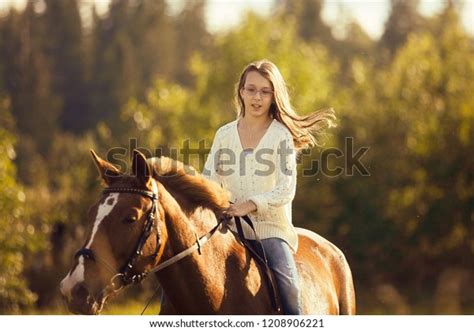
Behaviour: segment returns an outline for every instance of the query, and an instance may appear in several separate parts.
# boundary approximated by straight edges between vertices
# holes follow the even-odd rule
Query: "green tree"
[[[105,121],[114,133],[124,130],[119,120],[120,110],[130,98],[135,97],[142,101],[145,97],[147,88],[157,76],[165,76],[172,75],[174,71],[174,37],[170,19],[167,15],[166,1],[143,1],[113,0],[110,5],[107,15],[103,19],[95,16],[94,31],[94,59],[92,81],[92,85],[94,96],[93,108],[96,115],[96,121]]]
[[[472,78],[474,69],[472,41],[462,28],[457,12],[449,6],[433,25],[437,27],[432,33],[422,32],[409,34],[406,43],[399,48],[392,62],[385,68],[376,68],[359,60],[352,61],[351,88],[342,93],[339,101],[347,109],[340,118],[339,146],[343,146],[345,137],[354,137],[356,146],[370,146],[364,162],[370,173],[368,177],[356,176],[335,178],[327,190],[340,207],[334,209],[333,222],[329,222],[329,232],[341,242],[347,243],[349,258],[354,260],[353,269],[359,286],[375,288],[384,283],[394,284],[401,291],[400,295],[415,306],[429,301],[423,309],[424,313],[440,311],[433,305],[435,288],[451,285],[441,283],[443,273],[452,269],[469,270],[469,261],[474,252],[470,240],[473,234],[472,220],[473,180],[471,175],[474,163],[472,154],[474,102],[470,92],[474,89]],[[459,294],[458,302],[472,302],[472,291],[466,291]],[[378,311],[388,313],[374,298],[372,304],[379,306]]]
[[[128,17],[128,0],[116,0],[111,2],[107,16],[103,18],[99,18],[95,15],[94,30],[93,56],[94,60],[92,73],[93,103],[93,108],[96,115],[95,121],[106,121],[110,127],[116,128],[116,123],[121,106],[125,103],[127,99],[135,95],[137,90],[137,62],[134,55],[132,42],[127,32],[127,28],[131,23]]]
[[[294,18],[297,23],[298,36],[307,42],[318,42],[323,44],[327,47],[332,47],[335,41],[330,27],[322,20],[322,12],[324,1],[322,0],[304,0],[300,1],[282,0],[278,0],[276,3],[276,9],[285,16]]]
[[[5,88],[11,99],[11,107],[12,113],[16,120],[19,133],[34,144],[41,155],[46,155],[48,146],[58,126],[58,118],[60,111],[60,98],[54,92],[52,86],[51,63],[44,50],[47,37],[41,13],[37,13],[33,2],[28,2],[25,10],[21,14],[11,11],[2,25],[1,38],[3,40],[1,52],[4,63]]]
[[[391,0],[391,12],[385,26],[384,32],[379,42],[380,48],[388,50],[388,54],[391,56],[404,44],[410,34],[413,32],[419,31],[424,25],[424,18],[418,13],[419,0]]]
[[[353,74],[354,72],[352,66],[357,64],[361,59],[368,65],[374,63],[377,57],[375,50],[376,43],[360,25],[360,24],[350,17],[346,26],[345,27],[345,34],[343,38],[336,41],[332,50],[332,52],[341,64],[341,69],[339,74],[341,86],[350,86],[353,81]]]
[[[19,313],[23,308],[31,306],[36,300],[35,294],[30,291],[23,275],[24,268],[25,254],[37,250],[38,240],[34,235],[34,228],[24,216],[25,210],[25,194],[22,187],[17,183],[15,166],[13,162],[16,154],[14,147],[15,141],[12,132],[7,129],[13,127],[13,119],[8,110],[9,100],[3,94],[0,98],[0,226],[2,230],[0,234],[0,308],[1,314],[10,313]]]
[[[137,96],[142,100],[146,95],[146,90],[153,82],[156,77],[169,78],[173,77],[177,69],[176,56],[176,32],[173,26],[173,19],[168,13],[168,8],[165,0],[154,1],[140,0],[135,5],[135,9],[131,11],[130,16],[133,23],[129,25],[130,34],[138,63],[137,64],[137,69],[140,75],[140,85]]]
[[[205,13],[206,1],[202,0],[196,1],[188,1],[182,10],[177,16],[175,20],[175,28],[177,37],[179,41],[179,46],[175,50],[177,59],[176,74],[175,72],[176,81],[185,86],[190,86],[194,83],[190,66],[190,62],[194,53],[199,51],[202,55],[206,53],[208,47],[210,47],[211,38],[206,28],[205,17]]]
[[[47,37],[45,41],[46,56],[50,59],[51,63],[52,86],[54,93],[61,98],[61,110],[59,118],[62,129],[78,133],[83,131],[91,126],[91,112],[86,87],[85,76],[86,72],[84,60],[85,56],[81,20],[78,3],[77,0],[68,1],[54,0],[45,0],[46,10],[44,14],[44,19],[46,27],[44,32]]]
[[[469,151],[473,150],[474,124],[474,101],[472,97],[474,66],[472,41],[462,28],[459,17],[454,8],[448,6],[439,19],[439,33],[413,35],[396,58],[389,73],[392,83],[387,85],[386,93],[394,99],[398,95],[398,100],[393,105],[408,123],[405,144],[409,156],[413,162],[413,166],[402,186],[391,191],[389,215],[403,221],[401,227],[403,235],[414,244],[418,253],[428,264],[436,261],[441,265],[445,262],[467,268],[465,254],[473,254],[474,250],[469,240],[473,234],[471,215],[474,196],[472,172],[474,165],[474,159]]]

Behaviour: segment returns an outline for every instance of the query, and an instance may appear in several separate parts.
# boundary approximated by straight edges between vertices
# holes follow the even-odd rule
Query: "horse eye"
[[[123,218],[123,223],[128,224],[130,224],[136,222],[136,220],[137,220],[135,216],[131,217],[128,217],[124,219]]]

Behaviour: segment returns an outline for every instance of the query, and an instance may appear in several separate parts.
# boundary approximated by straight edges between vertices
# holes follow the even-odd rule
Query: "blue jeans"
[[[295,262],[289,245],[283,240],[279,238],[269,238],[261,240],[267,258],[268,264],[276,279],[277,286],[284,315],[298,315],[302,314],[301,309],[301,299],[298,274]]]

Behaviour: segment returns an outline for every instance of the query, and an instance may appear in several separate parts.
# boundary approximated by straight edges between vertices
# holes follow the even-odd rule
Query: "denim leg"
[[[268,263],[275,276],[283,310],[283,314],[288,315],[301,315],[300,291],[298,275],[296,265],[289,245],[283,240],[279,238],[269,238],[261,240],[264,248]]]

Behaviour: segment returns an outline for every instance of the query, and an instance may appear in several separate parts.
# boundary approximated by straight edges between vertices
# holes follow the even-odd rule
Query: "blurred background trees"
[[[309,228],[331,240],[345,252],[354,273],[360,313],[474,313],[473,263],[474,243],[474,97],[474,41],[459,22],[462,6],[450,0],[436,17],[423,17],[418,10],[418,1],[391,1],[391,8],[381,39],[373,40],[354,19],[347,19],[344,36],[334,37],[333,28],[322,19],[323,0],[275,1],[272,18],[249,12],[237,26],[221,33],[210,33],[206,28],[205,0],[184,2],[180,10],[172,12],[166,0],[112,0],[106,14],[100,16],[94,8],[88,21],[84,20],[83,3],[77,0],[31,0],[22,12],[11,10],[0,18],[0,249],[0,313],[22,313],[37,309],[60,309],[58,283],[69,268],[73,252],[83,244],[86,227],[85,212],[98,195],[100,184],[87,151],[92,147],[103,156],[114,147],[130,148],[132,143],[153,153],[169,155],[201,168],[217,127],[235,118],[233,95],[236,83],[245,64],[265,57],[276,63],[286,78],[295,108],[302,114],[330,106],[336,109],[339,124],[324,140],[325,144],[303,154],[299,167],[298,191],[294,203],[294,224]],[[361,159],[369,175],[355,171],[347,160],[362,147],[369,147]],[[121,299],[146,298],[154,284],[148,283],[124,294]],[[187,160],[178,150],[187,146],[201,154]],[[338,148],[345,156],[325,159],[330,148]],[[328,176],[323,167],[344,169],[339,176]]]

